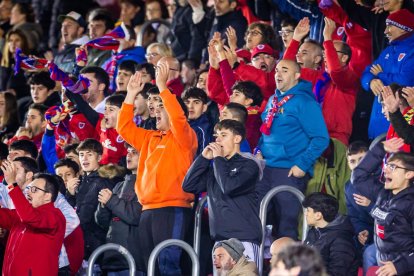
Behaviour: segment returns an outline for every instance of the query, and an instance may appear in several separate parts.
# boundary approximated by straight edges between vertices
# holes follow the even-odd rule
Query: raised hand
[[[370,205],[371,201],[371,199],[370,201],[367,197],[357,194],[353,194],[354,200],[356,204],[362,206],[366,207]]]
[[[402,97],[404,97],[407,101],[410,106],[410,107],[414,108],[414,87],[406,87],[402,89]]]
[[[4,160],[1,165],[1,169],[3,172],[5,181],[9,184],[12,184],[16,182],[16,178],[17,170],[14,163],[12,161]]]
[[[404,141],[402,138],[398,138],[394,137],[383,142],[384,148],[385,151],[389,153],[395,153],[401,150],[399,149],[404,145]]]
[[[219,63],[218,54],[215,48],[212,43],[209,43],[208,48],[209,59],[209,63],[211,67],[217,70],[219,69]]]
[[[142,91],[145,84],[142,80],[142,77],[141,72],[137,71],[130,79],[127,86],[127,94],[124,101],[129,104],[133,104],[135,99],[139,92],[140,93]]]
[[[336,28],[336,26],[335,22],[327,17],[324,18],[325,24],[325,26],[323,31],[324,41],[332,40],[332,35]]]
[[[384,86],[383,82],[379,79],[373,79],[370,83],[370,88],[371,90],[374,94],[376,96],[380,95],[384,87]]]
[[[166,84],[168,79],[169,70],[169,66],[167,62],[159,62],[156,69],[156,84],[159,90],[162,91],[168,88]]]
[[[378,64],[373,64],[370,69],[370,71],[373,75],[377,76],[379,73],[383,72],[383,71],[382,67]]]
[[[236,51],[237,49],[237,37],[236,32],[234,28],[230,26],[226,30],[227,41],[229,46],[232,51]]]
[[[110,199],[112,196],[112,191],[111,191],[108,189],[103,189],[99,192],[98,196],[98,200],[100,203],[105,205]]]
[[[296,27],[294,31],[293,38],[294,39],[297,41],[301,41],[302,39],[306,37],[310,30],[310,27],[309,18],[305,17],[306,18],[301,19]]]
[[[389,86],[385,86],[381,94],[382,95],[383,103],[389,112],[393,113],[397,111],[399,108],[400,101],[399,101],[398,97],[399,96],[394,94]]]

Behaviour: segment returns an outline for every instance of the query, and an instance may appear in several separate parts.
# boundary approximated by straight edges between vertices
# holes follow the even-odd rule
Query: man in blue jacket
[[[275,77],[277,89],[275,95],[270,97],[265,111],[261,114],[263,123],[261,129],[262,135],[259,142],[259,148],[263,157],[266,161],[263,179],[257,186],[260,199],[272,188],[283,185],[287,185],[298,189],[304,193],[306,189],[308,179],[313,170],[314,163],[327,147],[329,143],[329,137],[321,109],[312,92],[312,86],[310,82],[300,80],[300,66],[293,60],[281,60],[276,67]],[[277,237],[290,237],[294,239],[298,239],[298,215],[301,209],[301,205],[294,195],[290,193],[284,192],[276,195],[273,201],[273,208],[276,214]]]
[[[386,24],[385,34],[388,39],[390,44],[371,65],[367,67],[362,76],[361,81],[363,88],[368,91],[372,91],[377,97],[382,91],[384,87],[392,83],[396,83],[402,86],[414,86],[414,74],[411,73],[414,66],[414,14],[404,8],[391,14],[387,17]],[[371,139],[387,131],[389,124],[381,113],[381,104],[375,99],[371,115],[370,123],[368,132]]]

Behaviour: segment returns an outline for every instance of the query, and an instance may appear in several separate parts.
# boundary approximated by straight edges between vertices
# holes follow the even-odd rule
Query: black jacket
[[[398,275],[414,275],[414,187],[412,186],[398,193],[397,195],[393,195],[391,191],[385,190],[380,194],[376,203],[371,213],[375,220],[375,241],[381,261],[392,261],[397,271]]]
[[[75,53],[75,49],[81,45],[73,44],[68,44],[64,46],[64,49],[57,53],[54,59],[54,63],[64,72],[68,73],[68,74],[72,73],[73,69],[75,65],[76,56]]]
[[[138,200],[137,196],[134,189],[135,185],[136,175],[126,175],[124,181],[119,183],[114,187],[112,196],[104,207],[99,204],[95,213],[95,217],[97,224],[104,228],[109,228],[106,239],[106,242],[119,244],[125,247],[131,253],[135,260],[135,263],[138,264],[139,251],[138,236],[138,229],[142,207]],[[125,270],[129,268],[126,259],[120,254],[114,251],[108,251],[104,253],[102,269],[112,271]]]
[[[84,251],[84,259],[88,259],[90,255],[96,248],[105,243],[105,238],[107,230],[97,225],[95,221],[94,214],[99,203],[98,198],[99,191],[106,188],[112,189],[111,183],[105,178],[100,177],[97,171],[91,173],[88,175],[83,175],[79,186],[75,196],[70,195],[67,191],[66,196],[69,203],[76,208],[76,212],[80,220],[80,225],[83,231],[84,235],[85,250]]]
[[[191,59],[199,63],[201,60],[201,56],[202,50],[207,43],[207,38],[204,34],[202,30],[196,27],[192,20],[192,15],[193,11],[190,5],[183,6],[177,5],[177,9],[174,14],[171,26],[171,30],[173,34],[171,44],[172,49],[177,59],[181,62],[187,59]]]
[[[256,184],[259,179],[260,172],[260,168],[256,162],[251,159],[243,157],[239,154],[236,154],[228,160],[223,157],[214,158],[211,166],[209,160],[200,155],[190,168],[183,182],[183,191],[196,194],[207,191],[208,199],[208,207],[211,238],[215,241],[219,241],[231,238],[236,238],[242,241],[247,241],[259,244],[261,240],[261,225],[259,217],[259,201],[255,189]]]
[[[324,228],[317,228],[313,227],[309,229],[305,244],[314,247],[319,251],[327,269],[328,274],[334,276],[346,276],[357,275],[358,267],[358,263],[357,254],[353,238],[353,228],[349,220],[346,216],[339,215]]]

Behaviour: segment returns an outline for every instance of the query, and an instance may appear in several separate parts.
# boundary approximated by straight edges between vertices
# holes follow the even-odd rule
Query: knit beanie
[[[239,260],[243,255],[245,248],[241,242],[238,239],[232,238],[231,239],[218,242],[213,249],[213,253],[216,249],[217,248],[222,247],[225,249],[235,262],[238,262]]]
[[[386,25],[392,25],[397,27],[405,31],[409,32],[413,32],[414,30],[414,14],[409,11],[410,10],[404,9],[391,13],[387,18],[386,21]]]

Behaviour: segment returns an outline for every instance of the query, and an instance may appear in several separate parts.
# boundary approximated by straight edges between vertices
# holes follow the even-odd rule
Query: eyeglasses
[[[295,32],[291,30],[280,30],[282,31],[278,31],[278,34],[281,36],[285,36],[290,35],[288,34]]]
[[[395,164],[391,163],[385,163],[384,166],[384,170],[388,168],[391,172],[394,172],[396,168],[397,168],[410,171],[408,168],[401,167]]]
[[[253,36],[263,35],[264,34],[258,31],[254,30],[252,31],[247,31],[245,32],[245,36],[248,36],[250,34]]]
[[[43,191],[45,193],[50,193],[49,191],[42,189],[36,186],[29,186],[28,189],[29,189],[31,193],[36,193],[37,191],[38,190]]]
[[[159,55],[158,53],[149,53],[144,56],[148,59],[149,58],[153,58]]]

